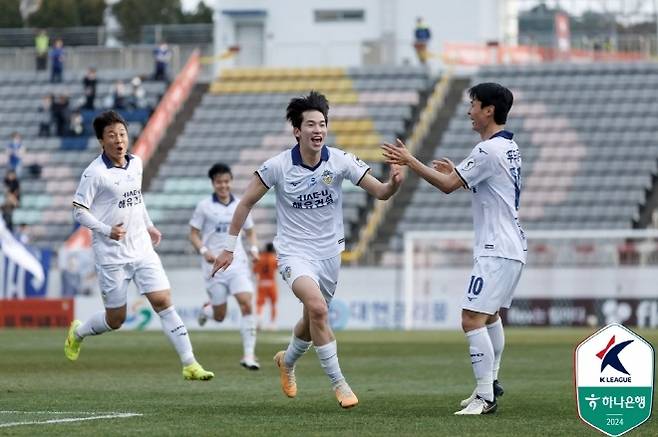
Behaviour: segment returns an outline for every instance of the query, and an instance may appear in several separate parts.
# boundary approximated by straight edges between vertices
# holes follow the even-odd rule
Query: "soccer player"
[[[255,357],[256,330],[254,317],[252,313],[253,285],[247,256],[240,240],[236,243],[234,264],[230,268],[218,275],[211,277],[212,264],[224,246],[231,219],[239,200],[231,193],[232,173],[230,167],[222,163],[216,163],[208,171],[214,193],[199,202],[189,222],[190,228],[189,240],[202,257],[202,269],[210,302],[203,305],[200,311],[198,321],[201,327],[210,318],[222,323],[226,315],[228,295],[233,295],[238,303],[242,315],[240,328],[243,344],[243,356],[239,363],[248,370],[259,370],[260,366]],[[258,258],[258,246],[251,217],[247,217],[243,228],[250,243],[250,253],[253,258]]]
[[[504,129],[508,114],[513,102],[513,95],[507,88],[495,83],[482,83],[472,87],[469,91],[471,101],[468,113],[474,129],[482,139],[457,167],[447,158],[433,161],[433,168],[428,167],[411,155],[402,141],[398,140],[396,145],[386,144],[382,146],[387,162],[406,166],[446,194],[463,187],[472,191],[473,218],[475,234],[474,249],[474,266],[462,302],[462,327],[468,340],[471,360],[477,385],[472,395],[461,403],[462,409],[454,414],[461,415],[474,415],[492,413],[497,409],[496,397],[504,393],[498,381],[498,372],[505,341],[499,308],[509,308],[526,259],[527,247],[526,237],[518,219],[519,200],[521,191],[521,155],[512,133]]]
[[[258,283],[257,288],[257,293],[256,310],[259,321],[262,321],[262,317],[264,306],[267,299],[270,303],[270,323],[269,327],[273,330],[276,325],[276,308],[278,295],[275,277],[277,270],[277,264],[276,255],[273,243],[269,242],[266,246],[265,251],[261,253],[258,260],[254,262],[253,269],[257,276]]]
[[[295,295],[303,303],[303,315],[294,328],[292,338],[287,350],[278,352],[274,358],[280,372],[280,381],[284,394],[291,398],[296,396],[295,362],[314,344],[322,368],[329,378],[340,406],[346,409],[357,405],[358,400],[345,380],[339,365],[336,341],[328,321],[328,306],[335,294],[340,264],[340,254],[344,249],[344,233],[342,207],[342,181],[347,179],[379,199],[388,199],[398,190],[403,178],[399,166],[391,164],[389,180],[384,184],[369,173],[369,167],[355,156],[324,144],[327,133],[329,104],[324,95],[312,90],[309,95],[291,100],[287,108],[287,118],[293,126],[293,132],[298,144],[268,160],[255,172],[242,199],[237,207],[229,229],[225,250],[218,256],[213,268],[213,274],[230,266],[233,260],[238,233],[255,203],[272,187],[276,189],[277,233],[274,243],[278,256],[279,271]]]
[[[73,213],[75,220],[93,232],[93,246],[100,288],[105,309],[95,314],[85,322],[73,321],[67,334],[64,350],[66,357],[73,361],[78,359],[82,340],[88,336],[97,335],[120,328],[126,317],[127,290],[130,282],[134,281],[138,289],[149,301],[155,312],[159,315],[163,329],[179,356],[183,366],[183,378],[190,380],[211,380],[215,374],[206,370],[196,361],[186,327],[176,311],[171,301],[169,281],[153,246],[159,244],[162,236],[150,219],[144,204],[141,191],[143,167],[140,157],[128,154],[129,140],[126,121],[115,111],[106,111],[97,116],[92,123],[103,152],[84,170],[73,200]]]

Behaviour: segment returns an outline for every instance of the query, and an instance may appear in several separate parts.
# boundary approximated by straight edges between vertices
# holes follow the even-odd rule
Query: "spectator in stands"
[[[51,132],[52,116],[52,96],[53,95],[49,94],[42,97],[42,100],[38,108],[39,118],[38,116],[39,124],[39,130],[38,137],[50,137]]]
[[[47,67],[49,44],[49,38],[45,30],[41,29],[35,37],[36,70],[39,71],[45,71]]]
[[[52,105],[52,117],[55,123],[56,127],[56,135],[61,137],[66,135],[69,122],[70,111],[69,106],[69,96],[66,94],[61,94],[56,96],[54,101]]]
[[[81,109],[90,110],[94,111],[95,107],[96,90],[97,84],[96,69],[93,67],[89,67],[83,79],[83,88],[85,101]]]
[[[429,41],[431,38],[431,32],[429,28],[425,23],[422,17],[418,17],[416,21],[416,26],[414,32],[414,46],[419,62],[424,65],[426,64],[428,57],[428,52],[427,48]]]
[[[131,93],[128,100],[128,106],[132,109],[143,109],[149,107],[146,99],[146,92],[142,84],[141,78],[139,76],[135,76],[131,82]]]
[[[14,210],[18,207],[19,201],[12,195],[6,192],[3,203],[0,207],[0,210],[2,214],[2,218],[4,221],[8,230],[13,232],[13,214]]]
[[[162,81],[169,82],[168,73],[168,66],[171,60],[172,56],[172,52],[167,43],[163,41],[159,45],[153,52],[154,56],[154,71],[153,80]]]
[[[51,77],[50,79],[51,83],[61,83],[63,74],[64,64],[65,55],[63,45],[63,40],[59,37],[55,42],[54,47],[50,50],[51,66]]]
[[[111,108],[117,110],[123,110],[127,109],[127,92],[125,84],[122,80],[117,80],[112,90],[111,99]]]
[[[20,182],[15,171],[10,169],[6,173],[4,181],[5,189],[5,193],[14,196],[19,202],[20,198]]]
[[[16,174],[13,170],[9,170],[6,175],[4,181],[5,187],[5,191],[3,203],[0,208],[2,215],[7,227],[11,231],[13,231],[13,213],[16,208],[18,208],[20,200],[20,183],[17,178]]]
[[[76,110],[71,113],[69,125],[69,135],[74,136],[82,136],[84,133],[84,121],[82,115],[79,110]]]
[[[20,133],[15,131],[11,134],[11,139],[7,146],[8,159],[7,160],[9,169],[15,172],[16,176],[20,178],[22,171],[22,156],[24,152],[23,147],[22,141],[22,137]]]

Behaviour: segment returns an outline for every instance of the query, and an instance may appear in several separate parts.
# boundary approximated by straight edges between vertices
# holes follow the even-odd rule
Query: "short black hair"
[[[97,139],[102,139],[104,130],[106,127],[114,124],[119,123],[123,124],[127,131],[128,127],[127,123],[125,120],[120,114],[112,110],[102,112],[102,113],[95,117],[93,121],[93,125],[94,129]]]
[[[498,125],[502,125],[506,123],[508,114],[513,104],[513,94],[509,89],[497,83],[487,82],[475,85],[469,89],[469,96],[471,99],[480,101],[482,108],[492,105],[494,106],[494,120]]]
[[[322,113],[327,125],[329,121],[328,117],[329,107],[329,103],[326,96],[316,91],[312,90],[308,96],[295,98],[291,99],[287,107],[286,114],[287,121],[288,119],[294,128],[300,128],[303,120],[303,113],[312,110],[316,110]]]
[[[274,244],[272,242],[268,242],[265,247],[265,251],[268,252],[275,252]]]
[[[208,176],[212,181],[216,175],[221,174],[229,174],[232,179],[233,176],[231,170],[231,168],[226,164],[220,162],[216,163],[209,169],[208,173]]]

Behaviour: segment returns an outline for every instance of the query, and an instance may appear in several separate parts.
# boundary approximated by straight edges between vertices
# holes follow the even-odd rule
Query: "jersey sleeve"
[[[486,180],[494,174],[496,160],[493,151],[488,151],[483,147],[478,144],[473,150],[469,156],[463,160],[460,164],[456,166],[456,172],[469,189],[470,188],[479,184]]]
[[[94,175],[92,171],[86,170],[81,177],[81,179],[73,198],[73,205],[85,208],[89,210],[98,191],[98,176]]]
[[[199,202],[196,207],[189,222],[190,226],[195,228],[202,231],[204,222],[204,217],[202,205],[202,202]]]
[[[370,167],[363,161],[353,154],[348,152],[343,152],[343,167],[344,169],[343,176],[351,181],[354,185],[358,185],[367,172],[370,170]]]
[[[271,158],[261,165],[259,169],[254,173],[259,177],[261,181],[268,189],[273,187],[277,185],[281,181],[282,175],[282,164],[281,155]]]

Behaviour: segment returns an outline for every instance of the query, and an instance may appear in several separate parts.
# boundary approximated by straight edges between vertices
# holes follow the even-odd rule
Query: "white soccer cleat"
[[[493,387],[494,399],[498,399],[500,397],[504,394],[504,389],[500,384],[498,380],[494,380]],[[477,394],[477,387],[472,393],[470,397],[463,399],[460,403],[460,407],[465,407],[472,402],[475,398]]]
[[[471,395],[467,398],[460,401],[460,405],[462,408],[466,407],[476,398],[477,394],[477,389],[478,388],[474,389]]]
[[[476,397],[463,409],[454,413],[456,415],[479,415],[490,414],[495,412],[497,408],[497,403],[494,401],[490,402],[476,395]]]
[[[197,319],[199,326],[203,327],[206,323],[208,319],[204,311],[206,307],[210,306],[210,304],[209,303],[205,303],[200,310]]]
[[[260,369],[260,365],[254,356],[250,357],[244,356],[240,361],[240,365],[244,367],[249,370],[258,370]]]

